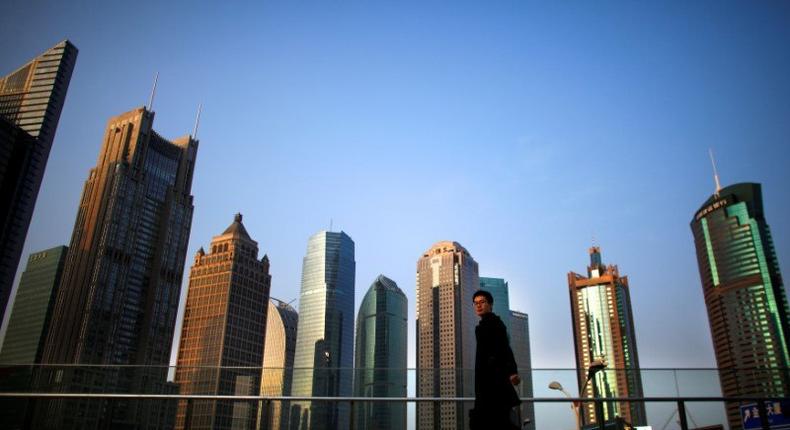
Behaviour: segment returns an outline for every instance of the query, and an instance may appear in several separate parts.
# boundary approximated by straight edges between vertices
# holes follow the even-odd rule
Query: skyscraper
[[[60,280],[64,265],[67,247],[59,246],[31,254],[28,259],[27,266],[21,277],[16,296],[11,312],[7,330],[0,357],[0,363],[19,364],[40,363],[43,350],[43,345],[54,305],[54,299]]]
[[[587,271],[587,277],[571,272],[568,275],[579,391],[581,397],[643,397],[634,325],[627,277],[621,277],[617,266],[603,264],[599,247],[592,247],[589,252],[591,261]],[[620,416],[633,425],[644,425],[646,417],[643,403],[609,402],[604,404],[604,420],[608,421]],[[594,402],[584,403],[581,415],[584,424],[599,423],[600,417],[596,416]],[[592,361],[604,359],[608,368],[595,374],[595,379],[586,384],[588,370]],[[599,393],[592,393],[596,386]]]
[[[509,336],[511,336],[511,329],[510,306],[508,284],[504,279],[500,278],[480,277],[480,289],[487,291],[492,294],[494,301],[492,312],[499,316],[506,327]]]
[[[534,396],[532,376],[530,340],[528,314],[516,311],[510,311],[510,342],[519,371],[519,374],[522,379],[519,390],[520,396],[530,398]],[[522,421],[528,419],[529,423],[522,428],[528,430],[536,430],[534,406],[533,402],[524,402],[521,404],[522,416]]]
[[[790,350],[788,318],[788,302],[769,228],[764,215],[760,183],[740,183],[720,189],[703,203],[691,222],[702,286],[723,393],[725,397],[746,396],[769,397],[785,397],[790,395],[790,377],[786,371],[790,366]],[[739,403],[733,402],[726,405],[730,428],[740,428],[742,424]]]
[[[350,396],[352,391],[353,342],[355,273],[354,242],[346,233],[322,231],[310,237],[303,263],[296,348],[294,362],[294,372],[292,390],[292,396]],[[346,403],[314,402],[300,402],[292,406],[291,428],[300,430],[339,429],[348,428],[349,408]]]
[[[260,389],[260,373],[257,368],[263,361],[264,347],[271,278],[269,274],[269,258],[265,255],[258,261],[258,243],[250,238],[242,222],[242,214],[236,214],[233,223],[220,235],[213,238],[208,254],[201,247],[197,253],[191,270],[175,378],[182,394],[225,395],[256,395]],[[187,401],[180,401],[175,423],[177,429],[203,429],[212,430],[253,429],[257,419],[257,404],[245,401],[195,401],[188,408]]]
[[[417,335],[417,397],[461,397],[474,395],[475,327],[478,321],[472,305],[472,295],[479,287],[478,265],[466,249],[456,242],[443,241],[435,244],[421,256],[417,263],[416,331]],[[438,429],[467,429],[469,404],[448,402],[437,404],[420,402],[417,406],[417,428],[421,430]]]
[[[0,356],[0,363],[18,365],[40,363],[44,341],[51,317],[55,294],[59,284],[65,259],[67,247],[60,246],[31,254],[28,259],[27,267],[22,274],[12,309],[4,342]],[[32,412],[28,407],[29,403],[28,399],[7,399],[0,410],[0,422],[4,428],[13,429],[24,427]],[[17,392],[29,391],[31,387],[33,370],[32,366],[10,366],[5,368],[0,388],[4,391]]]
[[[56,45],[0,80],[0,322],[4,315],[40,187],[78,52],[75,46],[66,40]]]
[[[273,298],[270,301],[267,316],[266,333],[260,394],[266,396],[290,396],[292,381],[298,319],[298,314],[295,309],[288,304]],[[290,407],[290,402],[273,402],[268,410],[264,409],[259,411],[258,430],[285,430],[289,429]]]
[[[405,397],[407,380],[407,299],[396,283],[383,275],[379,275],[372,284],[361,303],[357,319],[354,385],[355,396],[366,397]],[[387,430],[406,430],[406,405],[398,403],[381,403],[359,402],[356,407],[356,428],[362,430],[368,429]]]
[[[96,167],[91,169],[83,191],[45,346],[43,362],[51,364],[90,364],[146,366],[60,369],[40,377],[41,389],[60,391],[100,390],[124,393],[161,393],[167,390],[166,378],[193,210],[191,187],[198,141],[188,135],[169,142],[152,129],[154,113],[142,107],[109,119]],[[118,428],[156,426],[156,421],[166,415],[161,412],[162,402],[123,400],[93,403],[74,401],[66,408],[63,400],[44,402],[36,414],[38,428]]]

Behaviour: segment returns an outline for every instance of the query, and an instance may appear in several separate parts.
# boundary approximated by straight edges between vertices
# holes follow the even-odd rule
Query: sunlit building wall
[[[67,40],[59,43],[34,59],[0,79],[0,322],[6,310],[23,247],[41,184],[78,53],[77,48]]]
[[[417,359],[417,397],[457,397],[474,396],[475,327],[479,320],[472,305],[472,296],[479,287],[478,265],[467,250],[456,242],[443,241],[435,244],[420,257],[417,263],[416,283],[417,287],[416,303]],[[468,414],[471,404],[450,402],[437,404],[420,402],[417,406],[417,426],[418,430],[441,429],[468,429]]]
[[[260,389],[260,372],[258,368],[263,361],[264,346],[271,279],[269,272],[269,258],[265,255],[258,260],[258,243],[251,239],[242,222],[242,214],[236,214],[233,222],[220,236],[213,237],[208,254],[200,247],[190,272],[189,286],[180,341],[175,378],[181,394],[224,395],[257,395]],[[252,429],[257,421],[257,404],[245,401],[192,400],[190,406],[186,400],[180,400],[175,425],[177,429],[211,430]]]
[[[264,396],[291,396],[291,391],[298,319],[298,314],[294,308],[285,302],[271,298],[267,315],[266,333],[260,394]],[[272,402],[268,405],[262,404],[259,409],[258,429],[285,430],[289,428],[290,402],[283,401],[281,402]]]
[[[790,395],[790,377],[786,371],[790,366],[788,312],[788,303],[769,227],[765,219],[760,183],[739,183],[719,190],[704,202],[691,221],[704,297],[707,310],[723,395],[727,397],[747,396],[764,397],[785,397]],[[726,406],[730,428],[741,428],[740,404],[732,402]]]
[[[591,247],[590,252],[590,262],[586,277],[572,272],[568,274],[577,370],[578,386],[581,397],[643,397],[643,392],[636,343],[636,338],[627,276],[620,276],[618,267],[613,265],[604,266],[599,247]],[[643,403],[617,402],[605,402],[604,407],[604,420],[609,421],[619,417],[634,425],[644,425],[646,417]],[[594,402],[584,403],[581,415],[584,424],[599,423],[600,417],[596,416]],[[606,369],[596,373],[595,380],[586,384],[588,370],[592,362],[601,358],[608,364]],[[592,392],[597,387],[598,393]]]
[[[407,371],[407,327],[408,309],[407,298],[394,281],[380,274],[373,283],[364,297],[357,316],[354,383],[354,395],[361,397],[406,397]],[[355,407],[356,414],[355,423],[357,429],[406,430],[406,405],[402,403],[378,402],[359,402]]]
[[[303,263],[299,310],[299,318],[294,365],[292,396],[315,396],[322,397],[351,396],[352,388],[355,271],[354,242],[346,233],[322,231],[310,237]],[[349,409],[348,403],[310,402],[297,402],[291,406],[291,428],[301,430],[348,429]]]

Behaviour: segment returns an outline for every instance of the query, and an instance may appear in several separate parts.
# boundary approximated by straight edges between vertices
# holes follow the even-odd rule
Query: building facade
[[[285,302],[271,298],[267,315],[266,333],[260,394],[264,396],[290,396],[292,381],[298,319],[298,314],[294,308]],[[272,402],[270,406],[259,405],[258,430],[289,430],[290,402]]]
[[[55,369],[39,376],[40,389],[59,391],[99,390],[123,393],[164,393],[170,391],[166,379],[193,211],[191,187],[198,142],[189,135],[168,142],[153,130],[154,113],[143,107],[109,119],[96,167],[91,169],[83,191],[44,350],[43,362],[50,364],[100,364],[106,367]],[[68,429],[157,427],[162,420],[173,419],[166,402],[146,402],[129,399],[103,402],[54,400],[40,403],[36,416],[38,429],[54,427]],[[139,367],[112,367],[116,365]]]
[[[361,397],[407,397],[407,333],[408,305],[406,296],[390,278],[380,275],[372,284],[362,301],[357,317],[357,322],[354,372],[354,395]],[[406,430],[406,405],[401,403],[379,403],[359,402],[355,409],[355,423],[357,429]]]
[[[77,48],[67,40],[59,43],[31,61],[0,79],[0,322],[3,319],[40,187],[78,53]]]
[[[480,289],[487,291],[492,295],[494,301],[492,309],[492,312],[501,317],[502,322],[505,324],[509,336],[511,336],[511,318],[509,318],[510,310],[510,306],[508,284],[504,279],[500,278],[480,277]]]
[[[260,373],[258,369],[263,360],[271,277],[269,273],[269,258],[265,255],[258,261],[258,243],[250,238],[242,222],[242,214],[236,214],[233,222],[220,236],[213,237],[208,254],[202,248],[197,252],[190,274],[189,285],[178,355],[175,382],[179,386],[181,394],[222,395],[256,395],[260,389]],[[194,401],[188,408],[187,401],[180,401],[175,422],[175,429],[213,430],[253,429],[257,420],[257,404],[244,401]]]
[[[691,221],[698,263],[723,395],[727,397],[745,396],[768,397],[785,397],[790,395],[790,375],[786,372],[790,365],[790,350],[788,318],[788,302],[770,232],[763,209],[761,186],[755,183],[739,183],[719,190],[704,202]],[[730,428],[741,428],[742,423],[739,403],[728,403],[727,412]]]
[[[478,265],[467,250],[456,242],[443,241],[435,244],[422,255],[417,263],[416,283],[417,287],[416,303],[417,361],[417,397],[457,397],[474,396],[475,327],[479,319],[476,315],[472,303],[472,296],[479,287]],[[422,403],[417,404],[417,428],[421,430],[438,429],[468,429],[468,414],[471,404],[449,402],[440,404]]]
[[[519,371],[519,374],[522,380],[519,389],[519,395],[523,398],[530,398],[534,397],[533,383],[532,378],[531,355],[529,328],[529,319],[526,313],[515,311],[510,311],[510,342]],[[529,420],[528,424],[522,428],[526,430],[535,430],[536,426],[535,420],[534,403],[530,402],[523,402],[521,406],[522,421]]]
[[[355,271],[354,242],[346,233],[322,231],[310,237],[303,263],[292,391],[292,396],[351,396],[352,388]],[[331,430],[348,428],[349,406],[344,403],[314,402],[299,402],[291,405],[291,429],[306,430]]]
[[[599,247],[591,247],[590,252],[590,262],[586,277],[572,272],[568,276],[579,391],[581,397],[642,397],[643,393],[636,342],[636,337],[627,276],[620,276],[617,266],[603,264]],[[604,404],[604,421],[612,421],[618,416],[634,426],[644,425],[646,419],[644,403],[608,402]],[[585,403],[580,413],[584,425],[599,423],[594,403]],[[595,374],[594,378],[587,383],[588,371],[593,361],[602,359],[607,363],[606,369]]]

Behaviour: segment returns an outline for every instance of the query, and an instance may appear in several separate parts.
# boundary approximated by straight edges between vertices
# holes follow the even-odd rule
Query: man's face
[[[476,314],[480,317],[492,311],[492,305],[486,298],[486,297],[481,295],[474,298],[474,305]]]

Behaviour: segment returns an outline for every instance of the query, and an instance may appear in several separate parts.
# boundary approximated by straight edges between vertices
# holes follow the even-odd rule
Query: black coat
[[[520,400],[510,380],[511,375],[517,374],[517,366],[509,342],[505,325],[498,316],[492,313],[487,313],[481,319],[475,331],[477,343],[475,367],[475,409],[508,409],[519,404]]]

